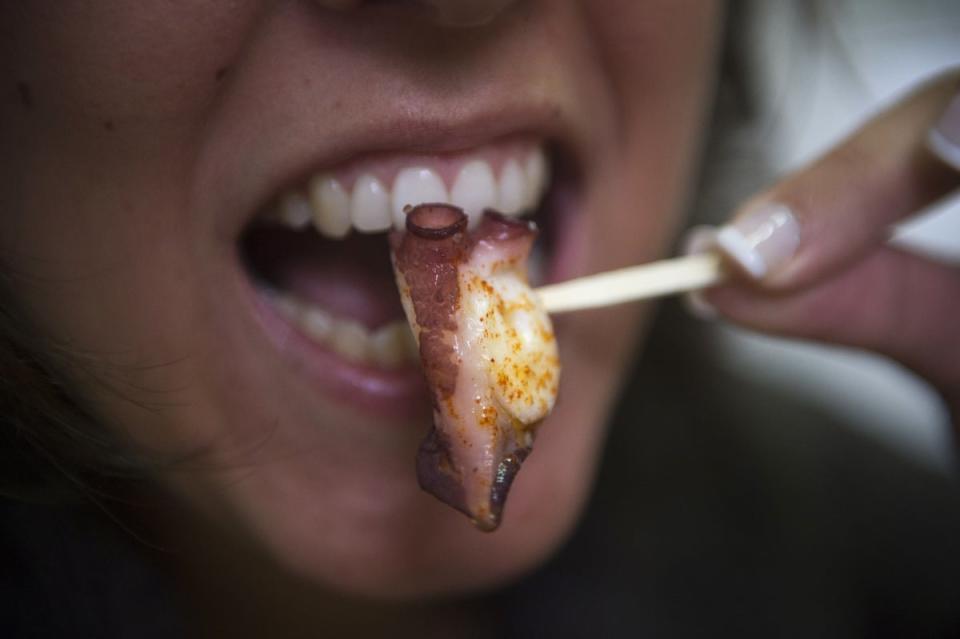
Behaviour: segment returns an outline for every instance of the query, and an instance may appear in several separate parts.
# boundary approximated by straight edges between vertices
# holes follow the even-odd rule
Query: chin
[[[255,451],[215,471],[204,469],[167,478],[180,502],[189,503],[192,515],[203,520],[209,539],[234,539],[210,565],[223,566],[249,556],[312,589],[341,596],[397,602],[466,596],[505,586],[534,570],[562,545],[577,523],[591,487],[609,403],[620,379],[619,367],[578,364],[578,349],[569,349],[565,383],[581,390],[582,402],[562,401],[540,428],[536,444],[513,485],[500,527],[494,532],[481,532],[469,519],[418,488],[413,463],[419,441],[428,428],[429,417],[418,417],[386,439],[378,430],[383,423],[345,410],[343,419],[324,423],[325,428],[349,427],[365,434],[368,443],[358,450],[353,440],[342,450],[329,438],[316,435],[322,428],[302,415],[300,424],[291,415],[287,430],[279,430]],[[611,320],[636,324],[635,313],[612,314]]]
[[[510,584],[535,570],[561,545],[578,518],[580,504],[577,496],[556,495],[553,489],[546,490],[554,501],[541,499],[531,504],[525,490],[518,486],[510,504],[511,514],[495,534],[479,532],[459,514],[438,503],[406,510],[392,518],[392,525],[347,538],[333,538],[304,524],[302,513],[291,513],[286,522],[271,521],[260,542],[283,572],[326,591],[349,597],[391,602],[407,602],[454,598],[477,594]]]

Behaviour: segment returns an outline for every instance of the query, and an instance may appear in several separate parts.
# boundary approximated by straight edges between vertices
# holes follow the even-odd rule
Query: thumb
[[[957,130],[948,126],[960,117],[960,100],[952,99],[958,88],[956,73],[928,84],[871,121],[829,153],[747,203],[730,224],[708,234],[709,241],[732,261],[745,276],[705,294],[705,298],[722,316],[750,328],[785,336],[793,336],[873,350],[894,358],[928,379],[948,400],[955,415],[960,404],[960,268],[884,245],[892,225],[960,185],[960,173],[942,153]],[[932,154],[927,146],[930,129],[941,134]]]

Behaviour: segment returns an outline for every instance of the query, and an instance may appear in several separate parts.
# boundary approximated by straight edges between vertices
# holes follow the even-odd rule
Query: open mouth
[[[362,157],[341,166],[311,175],[273,200],[245,227],[239,243],[241,257],[262,311],[271,315],[266,325],[283,325],[285,348],[293,341],[323,360],[324,376],[339,377],[340,390],[382,395],[385,387],[390,400],[427,401],[418,372],[419,356],[400,303],[391,266],[386,235],[393,229],[403,229],[406,207],[428,202],[452,203],[465,211],[474,225],[486,208],[496,209],[509,216],[533,216],[543,229],[530,269],[534,285],[552,269],[554,237],[559,217],[555,196],[560,156],[541,141],[510,139],[455,154]]]

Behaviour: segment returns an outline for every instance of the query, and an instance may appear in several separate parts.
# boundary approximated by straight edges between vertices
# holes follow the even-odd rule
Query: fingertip
[[[789,206],[777,202],[764,202],[748,210],[720,229],[716,236],[716,246],[751,279],[760,282],[783,270],[796,253],[800,243],[800,224]]]
[[[731,222],[721,227],[697,226],[688,231],[682,243],[682,252],[686,255],[717,251],[752,281],[760,283],[769,282],[784,271],[796,254],[800,244],[800,224],[789,206],[776,202],[764,202],[750,207]]]

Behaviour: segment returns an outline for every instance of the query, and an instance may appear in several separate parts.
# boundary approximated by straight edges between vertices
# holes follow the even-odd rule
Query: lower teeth
[[[351,319],[337,317],[324,310],[286,293],[272,292],[271,296],[274,306],[282,316],[292,323],[310,340],[329,348],[346,359],[355,363],[370,364],[389,369],[419,364],[419,352],[407,321],[397,320],[372,330]]]

